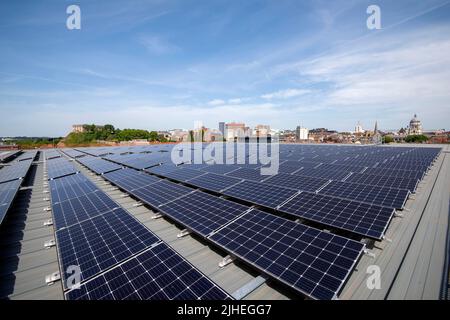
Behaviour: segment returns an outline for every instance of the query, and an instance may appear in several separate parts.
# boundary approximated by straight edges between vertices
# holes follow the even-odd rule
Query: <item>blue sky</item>
[[[393,129],[405,126],[416,112],[427,129],[450,128],[450,0],[414,1],[410,0],[382,1],[349,0],[327,1],[315,0],[297,1],[189,1],[30,1],[0,1],[0,136],[19,135],[65,135],[75,123],[111,123],[116,126],[159,130],[175,128],[192,128],[195,121],[201,121],[208,127],[216,128],[219,121],[243,121],[251,125],[268,124],[277,129],[293,128],[300,124],[309,128],[324,127],[341,130],[352,130],[359,119],[365,128],[372,128],[376,119],[381,129]],[[381,7],[382,30],[368,30],[366,26],[366,8],[373,3]],[[81,30],[67,30],[66,25],[66,7],[75,3],[81,7]]]

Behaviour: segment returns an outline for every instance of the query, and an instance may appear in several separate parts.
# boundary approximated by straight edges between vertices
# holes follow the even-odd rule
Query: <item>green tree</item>
[[[393,143],[394,141],[393,137],[391,136],[384,136],[383,139],[383,143],[390,144],[388,143]]]
[[[426,142],[428,139],[429,138],[424,135],[410,135],[405,138],[405,142],[410,143],[419,143]]]

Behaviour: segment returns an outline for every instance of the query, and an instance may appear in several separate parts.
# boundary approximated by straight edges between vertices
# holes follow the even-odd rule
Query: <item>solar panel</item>
[[[119,205],[103,192],[99,190],[99,191],[90,193],[58,203],[53,203],[52,208],[56,230],[75,224],[119,207]]]
[[[410,193],[409,190],[403,189],[397,189],[367,185],[356,184],[337,181],[333,181],[323,188],[319,193],[342,198],[388,207],[398,209],[403,209]]]
[[[27,174],[31,165],[32,161],[33,160],[24,160],[26,161],[15,162],[10,165],[6,166],[1,169],[0,170],[0,183],[2,183],[10,181],[19,179],[23,179]]]
[[[177,221],[186,227],[205,237],[210,233],[231,221],[249,209],[249,207],[245,206],[214,196],[205,193],[200,191],[196,191],[187,197],[183,197],[173,201],[160,207],[159,210],[166,215]]]
[[[289,286],[314,299],[332,299],[336,297],[355,265],[363,251],[364,245],[358,242],[325,232],[256,210],[252,210],[213,235],[208,238],[234,255]]]
[[[286,213],[306,219],[365,236],[376,239],[381,239],[395,211],[394,209],[359,202],[306,192],[302,192],[280,207],[279,210]]]
[[[81,285],[80,289],[75,289],[66,293],[66,299],[71,300],[187,300],[229,300],[233,298],[184,259],[166,244],[162,243],[140,254],[128,261]]]
[[[89,180],[81,174],[76,174],[67,176],[57,179],[49,181],[49,184],[52,201],[53,203],[60,202],[73,198],[75,198],[98,190],[98,188]]]
[[[268,178],[270,176],[266,175],[262,175],[260,170],[256,169],[246,168],[241,168],[234,171],[227,173],[226,176],[229,176],[241,179],[256,181],[257,182],[262,181]]]
[[[145,169],[144,171],[154,174],[156,174],[161,175],[170,172],[179,168],[178,166],[172,163],[165,163],[161,165],[160,165]]]
[[[391,169],[379,167],[375,168],[368,168],[363,172],[364,174],[377,175],[385,176],[398,177],[409,178],[417,180],[421,180],[423,178],[423,174],[425,174],[421,171],[403,170],[401,170]]]
[[[188,183],[194,186],[208,190],[216,192],[220,192],[225,189],[230,187],[242,181],[241,179],[226,176],[212,173],[206,173],[206,174],[190,180]]]
[[[292,174],[296,175],[312,177],[317,178],[321,178],[331,180],[341,180],[350,174],[350,171],[333,170],[325,169],[320,169],[320,167],[319,167],[315,169],[303,169]]]
[[[118,170],[122,168],[123,167],[119,165],[109,161],[99,158],[88,156],[84,156],[86,157],[78,158],[77,161],[78,161],[97,174],[102,174],[113,171]]]
[[[163,180],[148,186],[134,190],[130,193],[145,203],[151,206],[156,208],[163,204],[190,193],[195,190],[166,180]]]
[[[298,193],[298,191],[290,189],[267,184],[250,181],[244,181],[227,189],[223,191],[223,194],[231,197],[267,207],[272,208],[276,208],[294,195]]]
[[[406,189],[414,193],[418,184],[418,180],[402,177],[395,177],[375,175],[371,175],[362,173],[363,174],[353,174],[346,179],[345,178],[345,182],[358,183],[356,184],[372,185],[376,186],[402,189]]]
[[[127,169],[120,170],[105,174],[104,177],[127,192],[131,192],[136,189],[142,188],[149,185],[153,184],[161,180],[161,179],[147,174],[142,172],[139,172],[133,169],[129,169],[125,168]]]
[[[203,175],[207,173],[197,170],[188,168],[180,167],[180,169],[179,169],[162,174],[165,177],[178,181],[185,182],[189,180]]]
[[[265,184],[270,184],[274,185],[293,189],[298,190],[315,192],[327,183],[329,182],[329,180],[296,175],[292,175],[280,173],[275,175],[264,181]]]
[[[103,271],[145,249],[159,241],[157,237],[123,209],[120,208],[104,214],[60,230],[56,231],[56,238],[60,261],[60,264],[63,275],[63,285],[67,289],[66,274],[65,270],[72,265],[79,266],[81,270],[81,281],[86,280],[95,275]]]
[[[217,164],[211,164],[213,165],[209,165],[201,169],[201,170],[206,172],[220,174],[224,174],[229,173],[238,169],[242,166],[229,164],[230,165],[225,164],[221,165]]]
[[[3,183],[0,184],[0,224],[2,223],[5,217],[7,212],[11,206],[12,203],[17,193],[22,182],[21,180],[14,180],[14,181]]]
[[[54,179],[68,175],[70,175],[78,172],[71,162],[63,158],[58,158],[56,159],[52,159],[47,161],[47,171],[48,179]]]

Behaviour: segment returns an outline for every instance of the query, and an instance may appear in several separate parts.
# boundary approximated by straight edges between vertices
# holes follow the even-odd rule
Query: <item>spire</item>
[[[378,132],[378,124],[376,120],[374,131],[374,134],[377,134]]]

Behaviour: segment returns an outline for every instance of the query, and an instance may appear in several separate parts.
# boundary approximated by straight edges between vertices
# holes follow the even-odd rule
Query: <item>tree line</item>
[[[143,139],[151,141],[167,142],[167,139],[160,135],[155,131],[150,131],[139,129],[122,129],[116,128],[112,125],[108,124],[103,126],[92,125],[83,125],[83,132],[72,132],[66,137],[64,141],[67,145],[86,144],[98,141],[115,141],[113,142],[128,141],[138,139]]]

